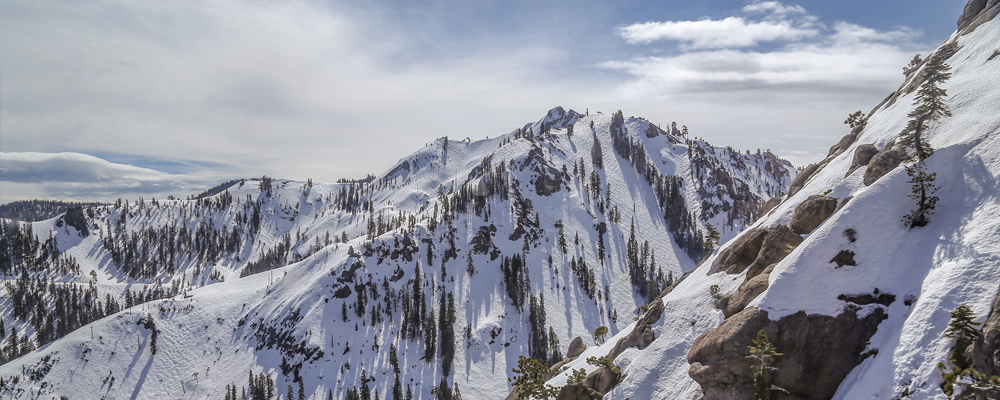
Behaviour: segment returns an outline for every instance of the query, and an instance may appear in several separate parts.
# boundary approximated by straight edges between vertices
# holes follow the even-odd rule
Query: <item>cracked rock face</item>
[[[836,199],[820,195],[813,195],[796,207],[793,218],[789,226],[792,232],[799,234],[807,234],[811,232],[836,212],[838,202]]]
[[[880,307],[866,317],[859,317],[855,311],[848,310],[835,317],[817,314],[809,315],[802,311],[774,321],[769,319],[766,312],[751,306],[726,320],[718,327],[708,331],[695,340],[688,355],[690,365],[689,374],[701,387],[706,399],[727,400],[751,400],[753,391],[753,361],[748,358],[750,346],[758,331],[763,330],[781,355],[771,365],[778,369],[771,374],[771,383],[786,390],[787,394],[774,392],[772,399],[828,399],[832,397],[840,383],[852,369],[861,363],[868,341],[876,331],[879,323],[888,317]]]

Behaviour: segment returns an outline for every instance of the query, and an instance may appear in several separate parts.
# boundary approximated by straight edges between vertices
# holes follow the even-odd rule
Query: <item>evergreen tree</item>
[[[392,400],[403,400],[403,393],[399,375],[400,374],[396,373],[394,382],[392,390]]]
[[[706,222],[706,229],[707,233],[704,244],[704,250],[707,255],[711,255],[715,250],[719,244],[720,238],[720,234],[712,224]]]
[[[519,395],[518,398],[528,400],[533,399],[546,400],[551,397],[554,397],[558,389],[545,383],[545,376],[549,374],[549,367],[543,362],[521,355],[518,361],[518,366],[511,370],[516,376],[507,380],[516,388]]]
[[[287,389],[286,400],[292,400],[294,399],[294,395],[293,390],[291,385],[287,385]]]
[[[945,337],[952,338],[956,340],[955,344],[952,351],[951,362],[955,365],[963,369],[969,367],[969,362],[965,356],[965,350],[979,337],[980,332],[977,328],[981,323],[975,322],[976,316],[970,307],[966,305],[962,305],[958,307],[950,315],[952,319],[945,333]]]
[[[919,160],[906,168],[907,173],[910,177],[911,188],[912,192],[908,197],[917,201],[917,208],[903,218],[904,225],[911,227],[924,227],[929,223],[928,216],[932,214],[937,202],[939,199],[935,194],[939,188],[933,183],[936,178],[936,173],[927,174],[926,169],[926,164],[923,160]]]
[[[937,86],[951,78],[950,67],[938,54],[930,58],[924,67],[922,75],[924,82],[920,87],[913,103],[915,109],[908,114],[909,120],[906,127],[900,132],[897,146],[904,151],[914,150],[913,158],[919,161],[924,160],[932,155],[934,151],[924,138],[923,134],[927,124],[945,117],[950,117],[952,113],[944,100],[948,95],[946,90]]]
[[[757,370],[754,375],[754,389],[753,400],[762,400],[766,398],[766,394],[769,389],[767,376],[768,372],[776,369],[768,366],[772,361],[774,357],[783,355],[783,353],[778,353],[776,349],[770,342],[765,332],[762,328],[753,341],[753,345],[748,347],[751,355],[748,357],[753,359],[756,364],[753,368]]]
[[[865,115],[863,111],[859,110],[851,114],[849,114],[848,118],[843,123],[849,125],[852,129],[858,126],[862,126],[866,125],[867,121],[867,117]]]

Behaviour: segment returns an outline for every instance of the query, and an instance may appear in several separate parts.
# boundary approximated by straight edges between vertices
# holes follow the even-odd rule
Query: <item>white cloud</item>
[[[757,2],[744,6],[742,11],[748,14],[765,14],[763,20],[757,21],[742,17],[732,16],[719,20],[705,19],[694,21],[672,21],[635,23],[618,29],[618,34],[631,44],[647,44],[655,41],[668,40],[681,42],[685,49],[711,49],[752,47],[764,42],[786,41],[791,42],[813,37],[820,33],[816,17],[806,14],[806,10],[799,5],[788,6],[776,1]]]
[[[720,20],[710,20],[669,22],[653,22],[637,23],[620,28],[619,33],[630,44],[643,44],[661,40],[672,40],[683,42],[689,47],[694,49],[747,47],[756,45],[760,42],[791,41],[813,36],[819,32],[815,29],[792,26],[792,21],[767,21],[753,22],[737,17],[730,17]]]
[[[777,1],[757,1],[742,8],[742,11],[750,13],[771,13],[780,15],[791,14],[805,14],[806,10],[801,6],[797,5],[787,6]]]
[[[633,79],[618,86],[617,97],[623,101],[656,103],[684,111],[694,135],[715,131],[714,139],[741,148],[769,147],[799,165],[808,164],[825,155],[829,145],[845,133],[840,124],[846,114],[859,108],[867,111],[902,82],[900,70],[914,54],[926,49],[913,42],[920,32],[904,27],[882,31],[846,22],[836,22],[828,29],[803,8],[771,1],[753,3],[743,8],[743,12],[756,15],[766,14],[761,21],[735,16],[720,20],[657,22],[630,25],[618,32],[628,43],[646,43],[656,40],[674,40],[681,43],[679,50],[665,55],[655,52],[626,59],[603,62],[599,67],[625,73]],[[759,50],[749,47],[758,42],[782,40],[787,43]],[[778,121],[765,130],[757,130],[763,121]]]
[[[184,175],[175,175],[129,165],[112,163],[86,154],[66,152],[61,153],[13,152],[0,153],[0,181],[20,186],[33,186],[35,191],[42,195],[53,195],[64,198],[99,199],[107,199],[126,194],[136,195],[167,194],[184,195],[205,187],[208,182],[200,178]]]

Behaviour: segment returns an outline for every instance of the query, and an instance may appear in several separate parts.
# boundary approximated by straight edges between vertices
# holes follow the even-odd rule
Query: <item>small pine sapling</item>
[[[775,358],[784,354],[777,352],[776,348],[772,345],[763,329],[758,332],[756,339],[752,340],[753,345],[748,346],[751,355],[747,357],[753,359],[756,365],[753,368],[757,370],[754,375],[754,387],[753,400],[760,400],[765,399],[768,390],[777,389],[768,385],[767,379],[768,371],[775,371],[778,369],[768,366]]]

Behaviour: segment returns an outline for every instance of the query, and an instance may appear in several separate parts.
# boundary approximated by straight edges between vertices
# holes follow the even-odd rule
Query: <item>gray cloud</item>
[[[36,192],[64,197],[94,199],[108,199],[113,196],[126,195],[175,194],[183,195],[205,187],[208,182],[204,179],[186,175],[173,175],[146,168],[108,162],[103,159],[80,153],[42,153],[24,152],[22,153],[0,153],[0,181],[15,184],[22,189],[26,186],[34,186]]]

